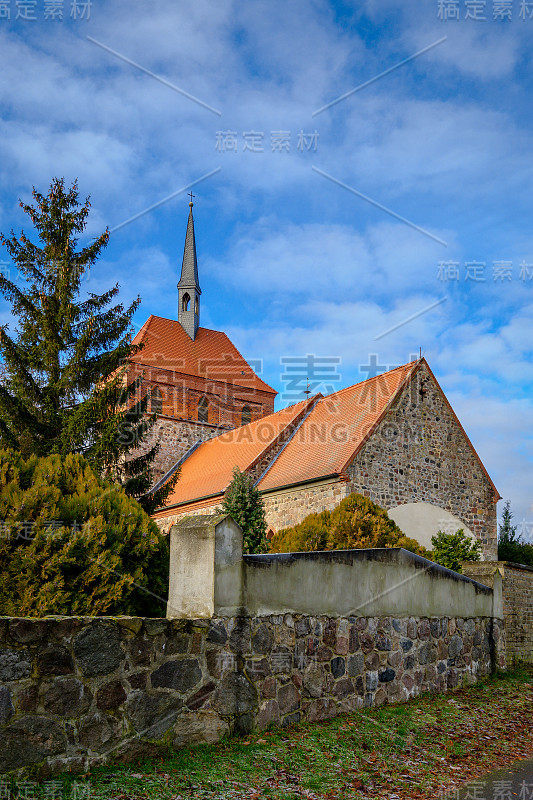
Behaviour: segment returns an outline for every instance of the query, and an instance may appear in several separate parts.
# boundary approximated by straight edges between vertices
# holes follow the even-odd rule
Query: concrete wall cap
[[[213,514],[208,514],[184,517],[173,524],[170,530],[172,532],[173,528],[182,529],[214,528],[220,523],[229,518],[235,525],[237,525],[231,516],[232,515],[221,513],[215,513]]]

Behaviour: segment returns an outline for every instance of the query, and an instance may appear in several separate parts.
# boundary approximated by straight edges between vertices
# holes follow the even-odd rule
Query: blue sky
[[[80,0],[73,16],[72,0],[8,0],[0,3],[1,182],[0,231],[27,226],[17,198],[29,199],[32,185],[45,192],[53,176],[78,179],[81,196],[91,195],[92,211],[87,237],[119,226],[84,288],[99,292],[118,280],[123,301],[143,297],[135,322],[139,327],[150,313],[173,318],[188,208],[184,192],[126,225],[122,223],[192,183],[202,296],[202,325],[225,330],[249,361],[263,360],[263,377],[282,393],[283,358],[313,355],[335,359],[339,388],[363,379],[373,354],[384,367],[401,364],[421,348],[504,498],[511,500],[516,520],[533,523],[533,358],[533,237],[530,194],[533,181],[532,79],[533,3],[515,0],[369,0],[356,5],[311,0],[144,2],[92,2],[89,15]],[[0,321],[9,322],[9,308],[2,304]],[[355,88],[347,98],[315,113]]]

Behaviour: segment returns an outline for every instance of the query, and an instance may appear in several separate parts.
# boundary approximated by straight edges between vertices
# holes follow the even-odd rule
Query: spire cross
[[[188,193],[190,197],[190,201],[192,205],[193,196],[194,197],[195,197],[192,192],[192,189],[191,192]]]

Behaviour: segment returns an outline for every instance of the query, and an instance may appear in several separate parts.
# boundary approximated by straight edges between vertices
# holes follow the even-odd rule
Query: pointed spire
[[[201,294],[199,285],[197,261],[193,215],[192,211],[193,205],[192,200],[189,204],[190,210],[188,220],[182,267],[181,275],[178,287],[182,287],[190,289],[195,288]]]
[[[190,209],[187,228],[180,280],[177,285],[178,291],[178,320],[191,339],[195,338],[199,325],[199,307],[201,291],[199,284],[193,215],[192,211],[193,205],[191,192]]]

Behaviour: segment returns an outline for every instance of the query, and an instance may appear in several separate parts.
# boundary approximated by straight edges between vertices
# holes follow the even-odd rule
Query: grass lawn
[[[473,687],[446,695],[426,695],[409,703],[365,710],[322,723],[304,724],[288,729],[274,729],[242,739],[229,739],[212,746],[205,745],[174,752],[163,758],[126,766],[97,768],[84,776],[64,777],[66,793],[74,780],[90,783],[90,797],[105,800],[149,800],[203,798],[236,800],[269,798],[300,799],[399,798],[409,800],[437,798],[442,790],[517,759],[533,756],[533,672],[514,672],[493,677]]]

